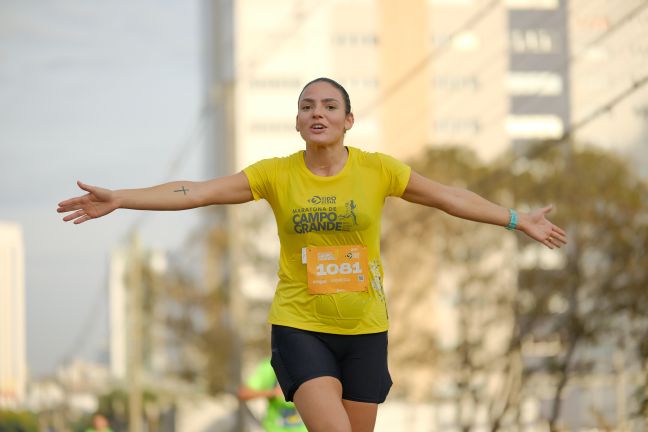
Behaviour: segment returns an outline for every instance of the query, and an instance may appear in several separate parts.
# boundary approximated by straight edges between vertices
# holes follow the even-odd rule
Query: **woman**
[[[146,210],[180,210],[216,204],[235,204],[263,198],[269,202],[275,214],[281,246],[279,280],[269,317],[272,328],[272,364],[287,401],[293,401],[309,431],[370,431],[374,428],[378,404],[384,401],[391,385],[387,364],[387,309],[382,288],[382,269],[379,252],[381,211],[386,196],[396,196],[411,202],[440,209],[456,217],[516,229],[552,249],[566,244],[565,232],[545,218],[552,206],[524,213],[496,205],[469,191],[437,183],[414,172],[406,165],[386,155],[366,152],[344,145],[345,133],[355,124],[348,94],[340,84],[327,78],[319,78],[306,85],[299,96],[296,128],[306,143],[306,149],[287,157],[260,161],[233,175],[202,182],[172,182],[149,188],[113,191],[78,183],[88,194],[59,203],[58,212],[73,212],[63,219],[80,223],[103,216],[118,208]]]

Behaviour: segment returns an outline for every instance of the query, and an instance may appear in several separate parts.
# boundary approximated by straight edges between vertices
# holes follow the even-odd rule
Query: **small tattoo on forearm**
[[[174,192],[183,192],[184,195],[186,195],[186,193],[190,190],[186,189],[183,185],[182,188],[177,190],[174,190]]]

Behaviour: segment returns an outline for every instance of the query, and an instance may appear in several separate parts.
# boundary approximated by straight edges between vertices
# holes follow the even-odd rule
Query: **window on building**
[[[511,31],[510,36],[510,44],[512,52],[521,53],[548,53],[557,52],[560,47],[558,33],[544,29],[516,29]]]
[[[434,77],[434,87],[439,90],[452,91],[476,91],[479,87],[479,82],[477,77],[473,75],[455,76],[457,75],[442,75]]]
[[[295,127],[294,123],[290,123],[282,121],[270,122],[272,121],[259,121],[250,123],[250,131],[254,133],[282,133],[293,132],[295,131]]]
[[[509,9],[557,9],[559,6],[559,0],[506,0],[506,4]]]
[[[348,87],[372,89],[378,88],[379,82],[376,78],[348,78],[346,79],[341,79],[340,82],[343,86]]]
[[[457,34],[449,33],[439,33],[433,34],[432,39],[433,46],[436,48],[440,48],[449,44],[453,50],[462,52],[473,51],[479,48],[481,44],[479,37],[473,32],[461,32]]]
[[[341,46],[373,46],[377,45],[379,41],[377,36],[374,34],[369,34],[365,33],[361,34],[355,33],[341,33],[333,36],[333,44]]]
[[[506,121],[506,129],[509,136],[518,139],[551,139],[561,137],[564,131],[564,127],[561,118],[555,115],[548,115],[509,115]]]
[[[508,90],[511,95],[528,95],[553,96],[562,94],[563,90],[563,82],[562,78],[559,74],[547,72],[513,72],[508,75],[507,84]]]
[[[475,4],[475,0],[429,0],[429,3],[434,6],[467,6]]]
[[[461,32],[453,38],[452,45],[453,49],[457,51],[473,51],[479,48],[480,44],[480,41],[476,34],[472,32]]]
[[[461,134],[468,134],[473,135],[479,132],[480,128],[480,125],[478,120],[470,118],[448,118],[446,119],[440,119],[435,122],[434,128],[437,133],[450,134],[456,135]]]
[[[268,89],[272,90],[283,89],[299,89],[301,84],[300,80],[296,78],[258,78],[250,81],[250,87],[254,89]]]
[[[595,62],[602,62],[608,60],[609,54],[607,49],[603,47],[598,47],[594,47],[586,48],[583,57],[585,60]]]

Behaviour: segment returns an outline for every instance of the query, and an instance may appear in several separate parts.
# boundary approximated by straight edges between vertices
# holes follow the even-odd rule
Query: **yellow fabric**
[[[255,200],[266,199],[272,207],[276,219],[280,241],[279,280],[268,319],[269,323],[319,332],[338,334],[362,334],[386,331],[388,327],[387,307],[382,284],[383,276],[380,254],[380,231],[382,210],[386,196],[402,196],[410,177],[410,167],[384,154],[367,152],[348,146],[349,156],[343,169],[336,176],[324,177],[315,175],[305,166],[303,150],[287,157],[262,160],[244,169]],[[371,282],[368,291],[316,295],[308,294],[306,265],[302,260],[302,249],[311,246],[332,246],[336,245],[363,245],[367,247]]]

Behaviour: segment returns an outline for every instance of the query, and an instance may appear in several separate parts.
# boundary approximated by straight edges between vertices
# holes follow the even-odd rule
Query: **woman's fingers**
[[[93,186],[86,184],[80,181],[77,181],[77,185],[83,190],[87,192],[92,193],[94,188]]]
[[[559,227],[554,225],[551,230],[558,234],[562,236],[562,237],[566,237],[566,232],[562,229]]]
[[[62,201],[58,203],[58,207],[60,208],[77,205],[81,205],[87,198],[89,196],[93,193],[94,187],[83,183],[79,181],[77,183],[80,188],[88,193],[84,195],[75,197]]]
[[[62,220],[67,222],[71,220],[74,220],[87,214],[85,212],[84,210],[79,210],[71,214],[67,215]],[[75,223],[77,223],[76,220]]]
[[[102,195],[103,189],[88,185],[80,181],[77,181],[77,186],[88,193],[84,195],[65,200],[58,203],[57,212],[62,213],[75,212],[65,216],[62,220],[66,222],[74,220],[74,224],[79,224],[91,219],[101,216],[103,210],[99,208],[102,203],[107,200],[105,194]],[[95,214],[92,216],[88,213]]]
[[[89,220],[93,218],[88,215],[85,215],[77,219],[72,223],[76,224],[79,224]]]
[[[58,205],[59,209],[71,206],[80,205],[82,204],[83,200],[88,195],[83,195],[85,196],[76,197],[68,199],[58,203]]]
[[[550,213],[553,209],[554,208],[553,204],[551,204],[541,209],[542,213],[546,215],[546,214]]]
[[[60,203],[58,209],[57,207],[57,212],[62,213],[82,209],[84,205],[75,203],[76,204],[68,204],[64,205],[63,203]]]
[[[553,249],[556,247],[553,243],[550,237],[541,242],[541,243],[548,247],[548,248]]]
[[[550,235],[550,239],[551,238],[557,241],[562,245],[566,244],[567,243],[567,239],[565,234],[564,233],[564,232],[557,231],[553,231]]]
[[[540,242],[551,249],[563,247],[567,242],[566,233],[558,227],[552,224],[552,228],[548,235],[543,239]]]

